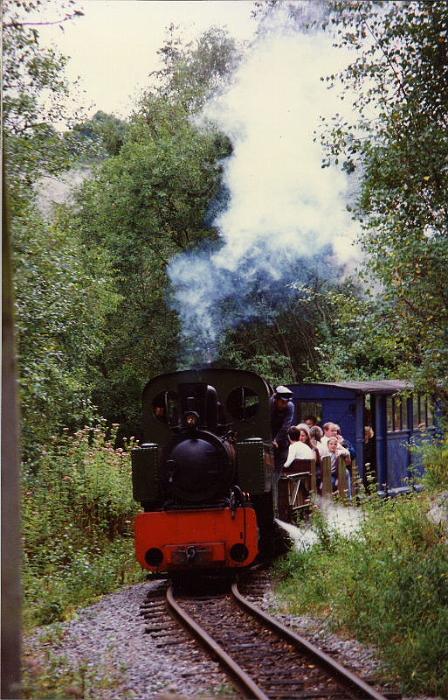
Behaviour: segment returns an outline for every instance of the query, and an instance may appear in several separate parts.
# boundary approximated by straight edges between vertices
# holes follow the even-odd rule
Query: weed
[[[47,651],[38,656],[27,656],[24,661],[22,676],[22,696],[24,700],[46,698],[66,700],[70,698],[86,700],[94,700],[100,697],[108,697],[110,691],[123,683],[125,669],[121,667],[117,669],[113,656],[104,665],[92,667],[86,659],[77,663],[68,661],[66,657]],[[124,693],[123,698],[130,697]]]
[[[422,479],[424,486],[430,490],[435,490],[448,489],[448,429],[445,429],[443,437],[436,441],[432,440],[423,443],[420,447],[415,449],[421,452],[423,463],[425,467],[425,473]]]
[[[30,468],[25,464],[23,478],[24,580],[25,597],[24,620],[26,628],[66,619],[80,606],[86,604],[124,584],[141,580],[141,573],[134,556],[131,523],[137,506],[132,497],[129,451],[113,449],[114,434],[109,433],[101,422],[97,428],[86,427],[73,435],[67,433],[52,442],[36,467]]]
[[[229,684],[224,683],[214,688],[213,688],[211,692],[213,696],[222,697],[235,697],[236,693],[235,688]]]
[[[290,611],[301,613],[305,611],[327,617],[333,628],[348,630],[362,641],[375,645],[379,650],[386,670],[401,679],[404,691],[448,693],[448,648],[446,642],[446,631],[448,623],[448,538],[445,530],[427,517],[430,500],[426,494],[413,494],[403,498],[391,500],[367,499],[362,506],[364,514],[359,531],[349,538],[336,533],[322,523],[322,514],[317,519],[319,542],[311,549],[301,553],[294,552],[279,566],[283,579],[279,590]]]

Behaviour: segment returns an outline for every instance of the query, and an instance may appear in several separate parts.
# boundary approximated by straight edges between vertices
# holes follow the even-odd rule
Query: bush
[[[139,568],[135,562],[131,522],[138,505],[132,499],[129,453],[126,449],[113,449],[114,431],[108,435],[104,423],[95,428],[86,427],[73,435],[66,433],[62,438],[54,439],[35,467],[24,467],[23,492],[25,621],[27,625],[48,623],[65,618],[78,606],[139,577]]]
[[[422,454],[423,463],[425,468],[425,473],[423,477],[423,482],[426,487],[431,490],[448,489],[448,426],[445,426],[444,437],[437,441],[430,441],[423,443],[419,449]]]
[[[448,538],[446,528],[431,522],[427,516],[430,501],[427,495],[413,495],[385,502],[375,498],[364,506],[366,516],[359,532],[351,540],[320,526],[323,535],[317,545],[303,553],[292,553],[281,569],[288,576],[281,585],[281,593],[292,611],[325,615],[333,629],[346,629],[360,640],[377,646],[386,671],[401,680],[405,692],[448,693],[448,648],[446,644],[446,631],[448,627]]]

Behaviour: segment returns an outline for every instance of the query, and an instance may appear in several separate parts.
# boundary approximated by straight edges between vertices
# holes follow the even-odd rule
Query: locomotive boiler
[[[281,540],[274,517],[278,512],[277,493],[270,426],[270,386],[255,373],[239,370],[205,368],[162,375],[150,381],[143,391],[143,439],[140,447],[132,450],[133,497],[141,503],[143,510],[135,519],[136,556],[141,565],[152,572],[172,572],[199,569],[235,569],[248,566],[260,556],[273,556]]]

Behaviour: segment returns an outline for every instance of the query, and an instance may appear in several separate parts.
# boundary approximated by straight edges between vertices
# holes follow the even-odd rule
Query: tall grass
[[[289,610],[302,614],[306,612],[326,617],[331,627],[336,630],[344,629],[362,641],[376,646],[387,673],[401,680],[403,691],[448,695],[448,514],[438,523],[428,517],[435,495],[429,492],[388,500],[370,498],[362,506],[365,516],[359,531],[350,538],[344,537],[332,530],[323,520],[322,513],[318,515],[318,543],[306,552],[293,552],[281,566],[282,581],[280,592]],[[428,469],[426,483],[442,483],[440,475],[447,474],[448,462],[444,445],[429,451],[432,460],[426,462]]]
[[[25,464],[23,475],[23,504],[24,566],[23,575],[25,600],[24,611],[25,627],[66,619],[79,605],[85,604],[125,583],[141,579],[140,569],[135,562],[132,533],[132,519],[137,506],[132,497],[129,453],[126,449],[115,450],[113,446],[115,436],[107,431],[104,423],[95,428],[87,427],[73,435],[67,433],[61,438],[55,438],[37,464],[28,468]]]
[[[424,486],[429,490],[433,491],[448,490],[448,424],[444,426],[444,436],[436,440],[429,440],[425,442],[417,449],[421,452],[422,458],[425,468],[425,473],[422,479]]]

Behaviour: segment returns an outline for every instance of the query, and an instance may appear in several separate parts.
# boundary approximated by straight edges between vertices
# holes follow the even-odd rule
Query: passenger
[[[331,437],[337,437],[337,431],[338,425],[332,422],[326,422],[323,426],[324,435],[321,440],[321,443],[326,449],[328,440]]]
[[[309,415],[305,417],[304,422],[309,428],[311,428],[317,425],[317,417],[312,415]]]
[[[305,423],[300,423],[296,426],[301,432],[301,441],[305,443],[311,448],[310,430],[307,424]]]
[[[328,456],[329,453],[327,448],[323,445],[321,441],[323,437],[323,430],[319,426],[315,425],[310,430],[310,438],[312,447],[318,450],[320,457]]]
[[[290,390],[283,386],[279,386],[270,400],[270,406],[271,428],[273,440],[274,454],[274,462],[276,470],[280,470],[286,460],[289,446],[288,431],[293,422],[294,414],[294,405],[291,399],[293,395]]]
[[[366,444],[374,437],[374,432],[371,426],[365,426],[364,431],[364,440]]]
[[[375,450],[374,439],[374,432],[371,426],[365,426],[364,431],[364,469],[363,484],[368,494],[370,491],[370,487],[376,480]]]
[[[318,493],[321,493],[322,489],[322,466],[321,459],[329,455],[327,448],[322,446],[321,439],[323,436],[323,431],[317,424],[310,429],[310,437],[311,445],[315,452],[316,456],[316,488]]]
[[[340,445],[349,451],[351,462],[347,467],[348,473],[348,480],[349,496],[351,499],[352,493],[352,481],[353,477],[352,472],[352,461],[356,459],[356,451],[354,447],[350,441],[342,436],[340,425],[336,424],[337,430],[337,437]]]
[[[356,459],[356,452],[354,447],[350,441],[342,436],[341,429],[339,425],[335,423],[337,430],[337,437],[340,444],[349,451],[351,459]]]
[[[283,466],[286,468],[290,466],[296,460],[311,460],[315,459],[315,454],[310,445],[309,444],[309,435],[304,430],[292,425],[288,431],[288,436],[290,444],[288,451],[287,460]]]
[[[349,451],[341,445],[336,436],[328,437],[327,444],[331,459],[331,478],[333,490],[336,490],[338,485],[338,471],[339,457],[344,457],[346,466],[351,465],[351,459]],[[350,499],[351,497],[351,475],[347,468],[348,490]]]

